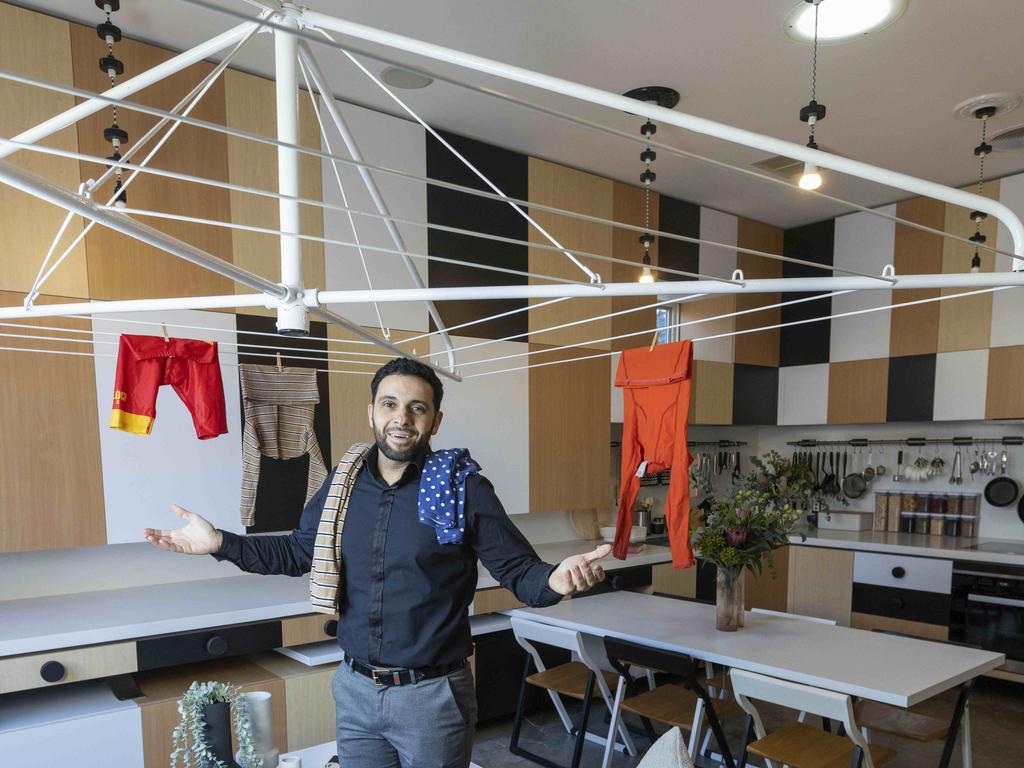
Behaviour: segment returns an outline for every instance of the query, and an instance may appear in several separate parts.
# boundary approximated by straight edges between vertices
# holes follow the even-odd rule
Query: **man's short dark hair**
[[[439,411],[443,395],[443,384],[435,373],[430,367],[409,358],[400,357],[390,361],[376,372],[371,382],[371,402],[375,401],[376,396],[380,382],[386,377],[392,375],[401,375],[418,377],[426,381],[433,387],[433,403],[435,411]]]

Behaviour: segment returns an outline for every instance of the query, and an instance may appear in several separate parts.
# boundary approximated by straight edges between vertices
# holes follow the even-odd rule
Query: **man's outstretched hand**
[[[144,529],[145,538],[156,547],[167,550],[196,555],[210,554],[219,550],[221,545],[221,533],[204,518],[176,505],[172,505],[173,512],[186,521],[185,527],[172,530],[164,530],[148,528]]]
[[[563,596],[585,591],[605,578],[604,570],[597,562],[610,554],[612,549],[611,544],[603,544],[590,552],[571,556],[562,561],[549,576],[549,588]]]

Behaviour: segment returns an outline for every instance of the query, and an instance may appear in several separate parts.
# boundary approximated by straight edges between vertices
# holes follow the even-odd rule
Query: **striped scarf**
[[[368,443],[357,443],[351,446],[339,462],[324,505],[315,540],[310,581],[310,600],[314,611],[329,614],[340,613],[344,592],[341,539],[351,493],[357,476],[363,466],[365,456],[372,446]]]

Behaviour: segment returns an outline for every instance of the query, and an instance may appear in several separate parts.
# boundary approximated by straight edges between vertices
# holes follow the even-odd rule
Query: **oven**
[[[952,596],[950,622],[950,639],[1005,654],[1006,662],[1000,669],[1024,674],[1024,566],[958,561],[953,564]]]

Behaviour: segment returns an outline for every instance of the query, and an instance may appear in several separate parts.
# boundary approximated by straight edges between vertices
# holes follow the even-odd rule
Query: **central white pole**
[[[280,232],[281,283],[293,290],[300,297],[303,289],[301,256],[300,223],[300,155],[294,148],[278,146],[278,190],[283,197],[279,200]],[[290,34],[275,31],[276,99],[277,139],[293,146],[299,143],[298,61],[297,37]],[[282,334],[304,335],[308,334],[308,312],[299,300],[292,304],[279,307],[277,327]],[[287,4],[279,18],[279,24],[297,31],[296,9]]]

